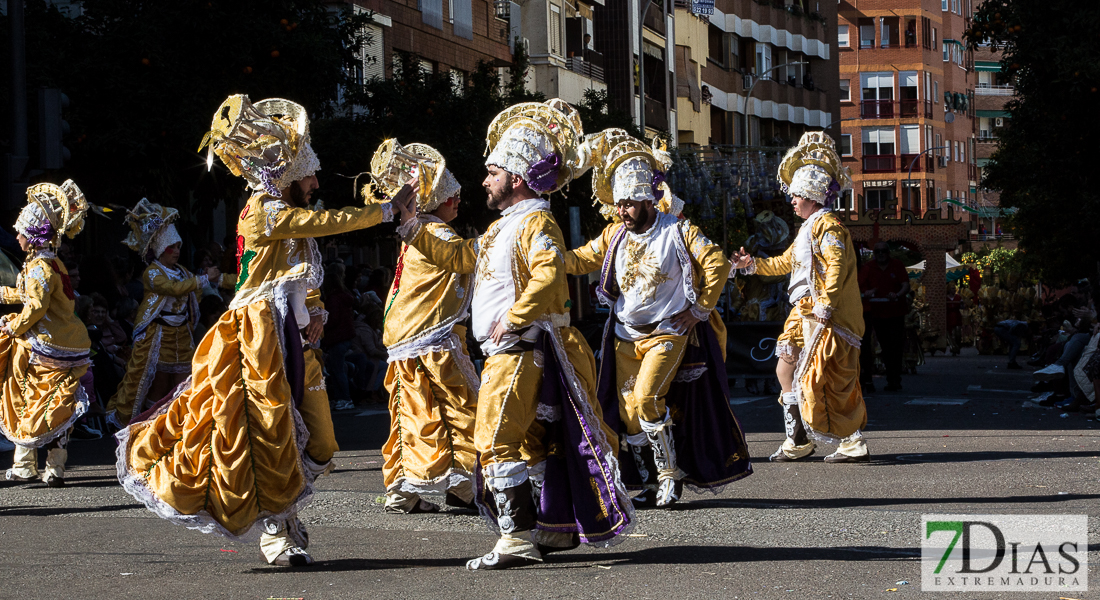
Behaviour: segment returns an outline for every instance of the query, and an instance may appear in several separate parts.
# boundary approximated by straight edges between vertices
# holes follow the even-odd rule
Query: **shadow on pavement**
[[[1100,494],[1053,494],[1047,495],[989,497],[895,498],[870,498],[864,497],[813,499],[792,499],[788,498],[776,499],[763,498],[755,499],[709,499],[677,504],[675,510],[698,510],[712,508],[801,508],[824,509],[924,504],[930,505],[941,504],[1004,504],[1027,503],[1056,503],[1074,500],[1100,500]]]
[[[142,508],[140,504],[133,503],[131,504],[104,506],[62,507],[44,507],[28,506],[0,507],[0,516],[10,517],[11,516],[52,516],[64,514],[70,514],[104,512],[108,512],[128,510]]]

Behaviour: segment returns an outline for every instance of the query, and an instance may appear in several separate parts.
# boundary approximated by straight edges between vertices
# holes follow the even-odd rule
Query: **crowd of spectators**
[[[1036,350],[1028,362],[1029,366],[1040,367],[1032,374],[1037,381],[1031,390],[1043,393],[1037,401],[1039,405],[1056,407],[1068,412],[1079,411],[1095,415],[1100,408],[1096,395],[1096,389],[1100,382],[1100,354],[1096,351],[1100,338],[1100,327],[1093,295],[1088,285],[1083,282],[1075,289],[1044,308],[1045,323],[1049,325],[1037,331],[1031,339]],[[997,325],[999,329],[1016,325],[1007,321]],[[1030,335],[1025,329],[1020,335]]]

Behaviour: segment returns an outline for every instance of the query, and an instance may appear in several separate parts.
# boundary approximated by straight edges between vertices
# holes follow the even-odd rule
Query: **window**
[[[838,45],[841,47],[850,47],[849,34],[849,25],[838,25]]]
[[[959,4],[958,0],[951,0],[952,10],[952,12],[958,14],[959,12]]]
[[[851,101],[850,86],[850,80],[844,79],[839,81],[839,90],[840,101]]]
[[[875,41],[875,28],[873,22],[866,24],[861,24],[859,28],[860,34],[860,48],[873,48]]]
[[[942,47],[942,61],[947,62],[951,60],[951,45],[945,43]]]
[[[472,0],[449,0],[451,20],[453,24],[453,30],[455,35],[464,39],[473,40],[473,25]]]
[[[917,155],[921,153],[920,144],[920,136],[919,125],[900,125],[900,154],[905,155]],[[908,170],[909,164],[907,163],[913,159],[910,156],[901,167]]]
[[[443,16],[442,11],[442,0],[419,0],[420,8],[422,12],[422,23],[438,29],[442,29]]]
[[[960,143],[960,156],[961,162],[966,163],[966,141]]]
[[[772,67],[772,53],[770,45],[764,43],[756,42],[756,76],[763,78],[769,78],[769,72]]]
[[[953,142],[954,149],[955,155],[954,153],[954,158],[956,162],[961,162],[961,157],[960,144],[957,140]]]
[[[898,73],[898,94],[900,113],[901,118],[918,117],[918,73],[915,71],[903,71]]]
[[[853,192],[850,188],[841,192],[836,202],[835,208],[838,210],[847,210],[851,211],[856,209],[853,202]]]
[[[942,138],[942,134],[935,134],[935,147],[938,148],[935,152],[936,156],[941,156],[943,153],[942,145],[943,147]]]
[[[713,24],[708,24],[708,58],[720,66],[725,67],[729,66],[727,60],[729,54],[727,49],[728,37],[726,33]]]
[[[924,72],[924,100],[928,102],[931,98],[931,81],[929,72]]]
[[[891,188],[881,188],[877,189],[865,189],[865,204],[867,210],[884,209],[894,200],[894,190]]]
[[[933,128],[929,125],[925,125],[925,150],[933,148]]]
[[[895,155],[895,133],[893,127],[865,127],[862,131],[862,152],[864,156],[883,155]]]
[[[936,28],[932,28],[932,48],[933,50],[937,49],[937,43],[938,45],[937,36],[937,30]]]
[[[933,93],[932,97],[933,103],[938,103],[939,98],[938,83],[939,82],[933,82]]]
[[[942,8],[941,6],[942,11],[948,11],[949,9],[949,0],[941,0],[942,2]]]
[[[550,9],[549,38],[549,50],[551,54],[562,56],[561,29],[561,7],[551,4]]]
[[[852,156],[851,139],[851,134],[841,134],[840,139],[840,150],[841,156]]]

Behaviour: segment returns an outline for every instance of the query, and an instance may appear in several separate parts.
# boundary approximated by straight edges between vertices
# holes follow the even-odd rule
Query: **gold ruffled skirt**
[[[68,361],[47,358],[33,352],[29,341],[0,332],[0,383],[3,393],[0,403],[0,432],[15,444],[30,447],[41,447],[64,435],[87,410],[89,399],[79,380],[87,371],[89,362],[86,358]]]
[[[301,509],[313,496],[302,463],[302,452],[309,435],[293,402],[274,316],[269,302],[261,301],[225,313],[198,345],[188,386],[145,421],[133,423],[116,435],[120,442],[117,465],[119,479],[125,489],[160,517],[207,533],[215,531],[233,539],[252,539],[261,533],[261,521],[268,517],[282,518]]]
[[[108,404],[107,411],[119,426],[124,426],[147,407],[146,402],[152,403],[160,398],[146,398],[152,382],[158,371],[177,373],[189,372],[194,353],[194,345],[189,325],[184,325],[173,327],[154,322],[148,326],[140,340],[135,341],[123,380]]]

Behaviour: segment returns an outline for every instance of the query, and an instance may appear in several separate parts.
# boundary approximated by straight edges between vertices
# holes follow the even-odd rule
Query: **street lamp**
[[[745,110],[745,146],[750,145],[749,134],[748,130],[749,126],[749,115],[751,94],[757,82],[765,77],[769,73],[777,69],[793,65],[800,65],[809,64],[808,61],[795,61],[776,66],[766,70],[758,76],[754,77],[746,95]]]
[[[906,187],[907,197],[910,207],[911,205],[911,188],[910,186],[913,167],[918,160],[924,155],[932,151],[949,148],[949,146],[941,146],[927,149],[916,156],[911,162],[909,166],[905,187]]]

